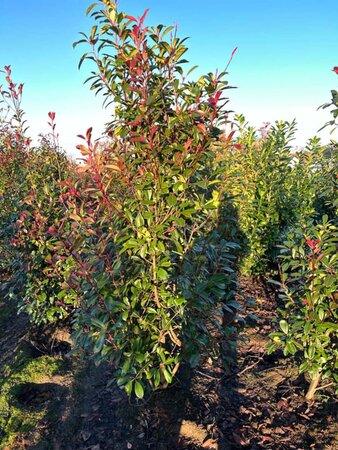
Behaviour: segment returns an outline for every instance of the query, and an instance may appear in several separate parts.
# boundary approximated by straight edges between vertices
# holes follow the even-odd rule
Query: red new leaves
[[[338,73],[338,66],[335,66],[333,69],[333,70],[337,75]]]
[[[55,116],[56,116],[55,112],[49,112],[48,115],[50,122],[48,122],[48,124],[51,128],[51,131],[50,136],[53,142],[53,144],[55,148],[59,147],[59,140],[58,142],[59,136],[57,132],[56,134],[55,128],[56,130]]]
[[[230,58],[226,66],[225,71],[227,70],[229,66],[232,61],[233,58],[235,54],[238,49],[238,47],[235,47],[231,54]]]
[[[135,24],[132,28],[131,36],[136,46],[139,50],[141,49],[141,45],[144,40],[145,36],[147,32],[147,28],[143,28],[143,25],[147,15],[150,9],[146,9],[142,17],[138,18],[136,26]],[[135,19],[131,16],[127,16],[125,17],[132,20]]]
[[[235,54],[238,48],[237,46],[232,52],[231,56],[232,58]]]
[[[308,246],[309,246],[311,250],[313,250],[317,249],[318,245],[320,242],[320,240],[315,240],[307,239],[306,242]]]
[[[55,112],[49,112],[48,115],[51,121],[54,121],[55,119]]]
[[[320,254],[321,250],[321,242],[318,238],[317,240],[308,239],[307,238],[306,243],[311,250],[311,254],[314,255]],[[311,257],[310,254],[309,257]]]
[[[208,99],[209,104],[213,106],[216,106],[221,96],[222,92],[220,91],[218,92],[216,92],[216,94]]]
[[[4,66],[5,71],[6,75],[5,79],[7,83],[8,87],[8,91],[4,90],[2,90],[2,86],[0,86],[0,92],[4,99],[12,97],[13,101],[13,106],[15,109],[20,102],[23,88],[23,84],[19,84],[18,89],[16,83],[14,83],[11,77],[11,66]],[[6,103],[8,104],[7,100]]]

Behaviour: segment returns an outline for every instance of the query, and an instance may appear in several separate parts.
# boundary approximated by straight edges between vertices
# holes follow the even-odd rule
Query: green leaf
[[[135,381],[135,383],[134,390],[137,397],[141,399],[144,397],[144,389],[142,383],[139,381]]]
[[[167,199],[169,206],[173,206],[177,204],[177,197],[175,195],[171,195],[167,197]]]
[[[86,15],[89,15],[92,10],[99,4],[96,3],[91,4],[89,7],[88,7],[86,11]]]
[[[125,386],[125,390],[128,396],[130,396],[132,392],[133,386],[133,381],[129,381]]]
[[[164,377],[168,384],[170,384],[172,381],[172,376],[170,372],[165,368],[163,368],[163,373]]]
[[[157,271],[157,276],[160,281],[167,280],[169,275],[168,275],[167,271],[162,268],[159,268]]]
[[[289,341],[286,342],[286,347],[288,351],[291,355],[294,355],[295,354],[297,350],[296,347],[293,342]]]
[[[311,347],[310,345],[307,351],[308,355],[308,357],[311,361],[314,357],[315,355],[315,346],[311,345]]]
[[[138,214],[136,217],[134,222],[137,227],[140,227],[144,225],[144,220],[142,216],[143,215]]]
[[[289,329],[289,325],[288,324],[285,320],[281,320],[279,323],[280,327],[283,332],[283,333],[288,334]]]

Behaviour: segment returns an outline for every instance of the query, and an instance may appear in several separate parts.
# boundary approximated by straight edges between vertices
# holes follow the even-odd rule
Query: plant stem
[[[153,255],[153,274],[154,290],[154,294],[156,306],[159,308],[161,307],[159,300],[158,288],[157,283],[157,274],[156,257],[157,256]]]
[[[310,401],[313,400],[316,390],[317,387],[321,378],[321,374],[319,372],[311,381],[308,391],[306,395],[306,400]]]

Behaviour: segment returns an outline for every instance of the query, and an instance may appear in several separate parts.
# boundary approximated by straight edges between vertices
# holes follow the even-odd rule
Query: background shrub
[[[338,238],[337,227],[329,222],[327,216],[324,216],[321,223],[309,225],[304,229],[298,229],[289,234],[287,239],[281,249],[281,299],[284,305],[279,311],[282,319],[279,323],[281,331],[271,334],[273,341],[269,346],[269,353],[277,347],[282,346],[285,355],[294,355],[299,362],[299,370],[309,374],[312,380],[306,398],[312,399],[320,379],[332,377],[335,385],[338,386],[338,308],[337,303],[338,257],[337,248]]]
[[[242,263],[242,270],[244,274],[263,275],[269,271],[282,231],[295,221],[295,213],[290,193],[293,189],[289,186],[292,169],[291,163],[290,142],[294,136],[295,123],[277,122],[275,126],[258,131],[246,124],[244,116],[237,116],[238,136],[235,145],[227,145],[224,152],[226,185],[228,189],[234,197],[235,205],[238,209],[240,227],[247,239],[247,254]]]
[[[30,140],[24,137],[24,131],[25,123],[21,106],[21,97],[23,86],[13,83],[11,76],[11,67],[5,66],[5,87],[0,87],[0,269],[2,273],[6,272],[8,274],[9,267],[14,271],[18,269],[16,262],[16,252],[10,247],[9,243],[13,235],[13,231],[12,227],[19,215],[21,202],[29,191],[26,181],[27,166],[26,162],[29,156]]]
[[[49,113],[51,134],[42,138],[38,147],[32,147],[30,140],[26,135],[24,116],[21,106],[22,96],[22,85],[17,86],[12,80],[10,67],[5,67],[8,89],[1,92],[4,104],[0,143],[0,189],[1,195],[0,230],[1,268],[7,274],[6,283],[2,283],[2,290],[6,291],[6,297],[18,296],[20,309],[28,313],[33,321],[40,323],[52,322],[59,318],[65,317],[74,298],[74,292],[63,290],[65,278],[63,272],[71,269],[70,258],[58,258],[53,253],[52,234],[48,230],[55,227],[63,216],[62,188],[60,184],[74,173],[74,165],[59,147],[55,130],[55,113]],[[52,274],[49,261],[55,269]]]
[[[74,173],[74,166],[62,150],[47,138],[43,138],[39,147],[34,149],[31,154],[29,172],[27,176],[27,182],[30,187],[30,193],[22,203],[20,216],[16,223],[15,234],[12,244],[21,251],[21,264],[22,270],[20,276],[24,278],[24,287],[20,293],[19,310],[27,312],[32,320],[37,324],[55,322],[66,318],[74,308],[76,301],[76,294],[69,284],[68,280],[74,265],[72,257],[61,251],[57,244],[55,233],[56,227],[59,232],[68,229],[70,225],[63,220],[66,210],[62,196],[66,189],[62,182],[69,182]]]
[[[336,144],[332,142],[328,145],[323,145],[318,137],[310,139],[305,149],[293,155],[291,176],[289,184],[289,189],[295,213],[295,223],[306,223],[307,219],[311,218],[316,222],[320,222],[323,215],[327,215],[331,221],[337,221],[337,185],[338,149]]]

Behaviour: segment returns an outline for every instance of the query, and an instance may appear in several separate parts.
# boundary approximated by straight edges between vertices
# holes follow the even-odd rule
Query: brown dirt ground
[[[207,361],[191,374],[185,373],[167,390],[157,392],[147,401],[132,403],[112,381],[112,368],[105,364],[99,366],[67,356],[69,338],[66,330],[59,330],[53,341],[54,352],[60,352],[69,363],[69,368],[64,374],[45,381],[44,386],[26,395],[25,402],[33,406],[53,386],[53,393],[45,398],[43,405],[49,412],[34,433],[22,434],[12,449],[57,450],[120,450],[124,449],[183,450],[221,449],[228,450],[242,449],[305,450],[338,450],[337,404],[329,390],[321,391],[322,400],[308,404],[303,400],[307,383],[290,365],[290,361],[279,354],[268,356],[265,350],[277,306],[274,292],[262,283],[249,279],[241,280],[239,300],[244,304],[244,300],[250,297],[256,299],[256,304],[246,312],[256,313],[259,319],[241,332],[235,363],[227,373],[220,362]],[[28,325],[25,318],[12,315],[0,337],[0,365],[14,353],[22,340],[29,341],[37,349],[36,358],[44,350],[27,329]],[[50,336],[43,336],[50,344]],[[55,386],[60,386],[60,390],[55,390]]]

